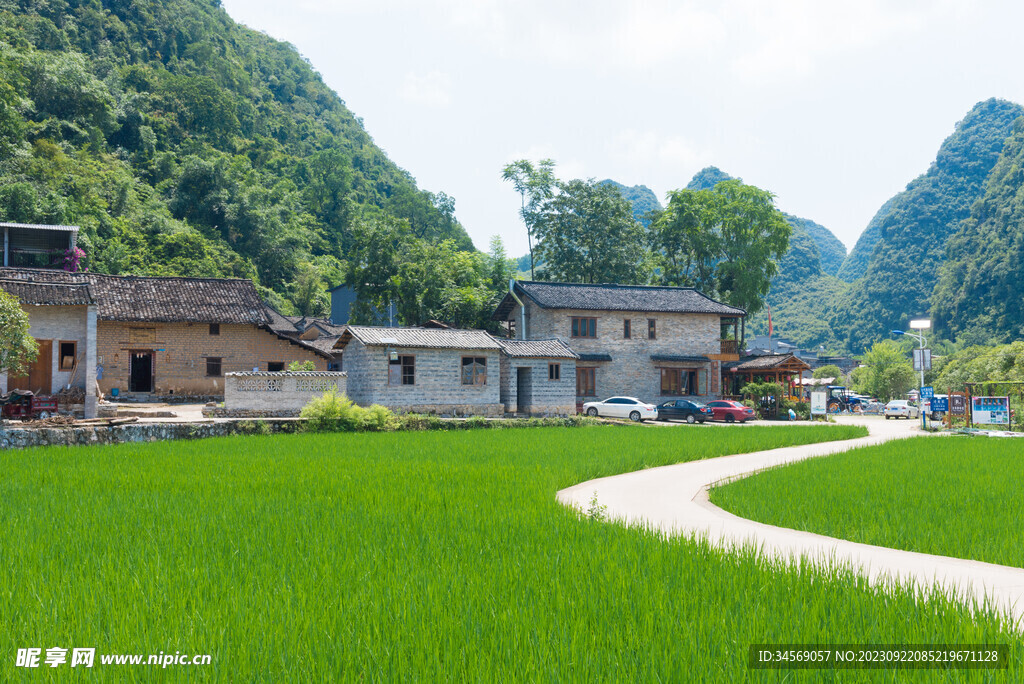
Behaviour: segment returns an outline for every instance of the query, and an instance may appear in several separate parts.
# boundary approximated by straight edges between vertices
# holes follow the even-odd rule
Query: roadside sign
[[[950,413],[954,415],[966,415],[966,409],[967,405],[966,396],[962,394],[954,394],[950,396]]]
[[[949,399],[945,397],[936,397],[931,400],[930,408],[933,413],[944,413],[949,411]]]
[[[914,371],[929,371],[932,369],[931,356],[931,350],[927,348],[923,349],[919,348],[913,350],[913,367]]]
[[[1009,424],[1009,404],[1008,397],[972,397],[972,414],[973,422],[977,424]]]
[[[827,415],[827,391],[811,391],[811,415]]]
[[[934,397],[934,388],[931,386],[923,386],[920,391],[920,398],[925,399],[930,399]]]

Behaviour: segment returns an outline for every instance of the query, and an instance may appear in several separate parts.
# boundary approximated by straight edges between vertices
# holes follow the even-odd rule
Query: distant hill
[[[618,189],[621,195],[631,203],[634,218],[645,227],[649,227],[650,221],[646,218],[651,212],[663,210],[663,208],[654,192],[645,185],[637,185],[629,187],[610,179],[605,179],[598,183],[602,185],[610,185]]]
[[[875,217],[880,233],[863,276],[857,279],[847,293],[837,301],[831,322],[833,328],[844,332],[843,344],[850,351],[858,353],[894,329],[904,329],[909,318],[928,313],[940,270],[946,258],[946,241],[970,214],[972,205],[984,194],[986,180],[998,160],[1015,122],[1024,112],[1019,104],[990,98],[974,106],[940,147],[935,161],[926,173],[912,181],[904,191],[886,203],[885,211]]]
[[[836,275],[841,279],[847,282],[851,282],[864,275],[871,257],[872,252],[882,236],[882,223],[890,213],[894,204],[897,200],[898,195],[885,202],[877,212],[859,237],[854,247],[843,261]]]
[[[839,270],[847,256],[846,247],[829,229],[809,219],[787,216],[790,222],[799,221],[808,234],[814,241],[818,249],[822,270],[827,274],[834,276],[838,274]]]
[[[719,182],[729,180],[733,180],[735,178],[714,166],[708,166],[696,173],[686,187],[689,190],[702,190],[711,189]]]
[[[1006,343],[1024,338],[1024,307],[1021,302],[1024,279],[1024,139],[1024,118],[1017,120],[996,164],[987,178],[982,199],[973,205],[970,217],[960,223],[956,231],[947,241],[947,261],[943,264],[931,302],[937,331],[966,344]]]

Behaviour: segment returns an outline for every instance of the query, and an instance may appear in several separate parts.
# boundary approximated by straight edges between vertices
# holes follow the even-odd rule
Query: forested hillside
[[[323,298],[323,286],[343,278],[355,226],[392,217],[404,220],[412,236],[432,242],[450,238],[457,249],[473,249],[469,238],[456,220],[452,198],[419,190],[412,177],[387,158],[344,104],[294,48],[234,23],[214,0],[139,0],[128,2],[69,0],[0,1],[0,218],[10,221],[79,224],[82,242],[90,269],[116,273],[253,277],[280,307],[304,309]]]
[[[659,211],[663,208],[654,192],[645,185],[626,186],[611,179],[606,179],[598,183],[602,185],[610,185],[616,188],[625,199],[631,203],[634,218],[646,228],[650,225],[649,215],[653,212]]]
[[[985,181],[1000,155],[1015,120],[1024,113],[1024,108],[1007,101],[991,99],[976,104],[941,146],[935,161],[926,173],[911,182],[905,190],[887,203],[888,210],[877,221],[881,232],[864,275],[853,283],[847,294],[839,299],[831,316],[832,327],[844,334],[843,344],[850,351],[858,353],[893,329],[903,329],[910,318],[927,313],[946,253],[946,241],[956,230],[961,220],[969,216],[971,207],[984,191]]]
[[[1024,119],[1019,119],[985,185],[984,195],[947,243],[948,257],[931,301],[938,331],[965,344],[1005,343],[1024,338],[1024,307],[1021,302],[1024,285]]]

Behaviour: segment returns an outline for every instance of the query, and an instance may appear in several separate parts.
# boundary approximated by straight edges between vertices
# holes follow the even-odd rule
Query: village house
[[[578,405],[584,401],[618,395],[634,396],[646,402],[657,403],[672,397],[693,396],[708,399],[721,397],[725,390],[722,385],[722,364],[739,360],[737,340],[742,339],[743,310],[716,301],[691,288],[517,281],[496,309],[492,319],[506,322],[518,340],[557,339],[569,346],[578,356],[575,369],[576,399]]]
[[[116,276],[45,269],[0,268],[0,287],[16,295],[31,293],[23,303],[33,327],[30,332],[53,357],[36,361],[28,378],[45,378],[45,365],[64,364],[67,356],[79,357],[85,368],[81,378],[89,396],[96,382],[104,395],[121,398],[218,399],[224,396],[224,372],[283,369],[292,361],[312,361],[316,370],[325,371],[334,357],[299,338],[276,332],[251,280],[236,279]],[[49,393],[56,391],[65,377],[53,372],[49,381],[31,389]],[[89,307],[94,307],[95,342],[88,329]],[[84,313],[66,314],[58,306],[78,307]],[[12,384],[10,378],[4,378],[4,391]],[[90,351],[94,351],[94,361],[85,357]],[[53,304],[30,304],[46,300]]]

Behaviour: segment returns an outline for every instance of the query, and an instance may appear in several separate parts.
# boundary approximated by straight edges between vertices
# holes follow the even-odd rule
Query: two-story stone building
[[[518,281],[496,309],[492,319],[507,322],[517,339],[560,339],[579,355],[575,369],[577,402],[616,395],[633,396],[652,403],[677,396],[694,396],[709,399],[722,396],[722,363],[739,360],[737,340],[742,338],[741,327],[746,311],[716,301],[691,288]]]

